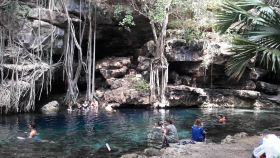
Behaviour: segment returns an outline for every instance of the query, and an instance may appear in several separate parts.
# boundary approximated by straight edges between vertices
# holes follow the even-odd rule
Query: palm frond
[[[265,12],[269,13],[273,11],[272,7],[271,7],[262,1],[260,0],[248,0],[236,1],[238,2],[232,1],[227,0],[223,2],[222,6],[222,10],[216,14],[217,22],[216,27],[221,33],[225,33],[229,28],[233,26],[233,24],[240,23],[237,26],[241,28],[246,25],[248,26],[252,24],[257,24],[262,22],[263,18],[259,16],[260,15],[255,13],[260,12]],[[251,10],[256,9],[256,12]]]
[[[246,39],[239,37],[241,38],[235,38],[233,45],[234,44],[230,51],[235,53],[226,64],[226,74],[232,79],[234,78],[240,80],[250,62],[251,59],[257,55],[256,52],[257,52],[256,45],[256,44]]]
[[[280,68],[280,50],[276,49],[270,49],[263,47],[262,46],[263,51],[258,54],[261,55],[262,55],[262,60],[261,58],[260,64],[264,65],[265,67],[266,65],[266,68],[271,70],[272,71],[276,73],[278,72],[279,74]]]
[[[226,68],[226,74],[232,79],[234,78],[240,80],[249,64],[251,59],[255,57],[257,58],[261,56],[261,60],[257,61],[255,61],[264,66],[268,69],[276,73],[280,73],[280,51],[279,49],[275,49],[268,46],[263,45],[259,43],[252,42],[247,39],[239,37],[234,40],[234,45],[231,49],[230,51],[235,53],[227,63]]]
[[[277,10],[266,1],[260,0],[240,0],[236,1],[232,0],[228,0],[223,3],[222,8],[223,8],[217,15],[217,26],[221,33],[225,32],[230,28],[236,28],[240,36],[234,40],[233,45],[230,51],[235,53],[227,63],[226,68],[226,74],[230,76],[230,78],[235,78],[239,80],[241,78],[249,64],[252,58],[255,58],[257,64],[264,66],[268,69],[276,73],[280,73],[280,15]]]

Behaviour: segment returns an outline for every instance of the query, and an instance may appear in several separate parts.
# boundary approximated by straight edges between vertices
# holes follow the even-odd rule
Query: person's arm
[[[168,134],[169,130],[166,126],[163,130],[163,134],[166,135]]]
[[[201,128],[202,134],[205,134],[203,135],[207,134],[206,130],[203,128]]]
[[[36,134],[36,132],[35,131],[31,131],[28,138],[33,138]]]

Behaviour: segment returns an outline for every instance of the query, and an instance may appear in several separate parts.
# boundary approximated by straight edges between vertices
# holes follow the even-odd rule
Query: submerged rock
[[[47,114],[56,114],[59,110],[59,103],[57,101],[54,101],[50,102],[42,107],[41,109],[42,113]]]

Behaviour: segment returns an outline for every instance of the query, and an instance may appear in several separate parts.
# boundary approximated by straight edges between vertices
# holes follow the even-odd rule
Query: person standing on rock
[[[192,140],[198,142],[204,142],[205,140],[205,136],[206,132],[202,125],[202,121],[200,119],[196,119],[194,125],[192,127]]]
[[[178,136],[176,127],[174,125],[172,120],[168,118],[166,119],[165,120],[165,127],[163,129],[163,140],[162,147],[168,147],[169,145],[169,143],[177,143],[178,141]]]

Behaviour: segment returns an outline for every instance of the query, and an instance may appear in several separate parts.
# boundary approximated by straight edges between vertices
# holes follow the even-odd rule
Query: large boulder
[[[61,53],[64,45],[63,41],[64,35],[64,30],[53,25],[47,22],[36,20],[32,21],[32,22],[27,20],[23,20],[19,22],[22,24],[21,28],[22,28],[17,34],[18,39],[23,43],[25,47],[29,49],[29,50],[38,51],[42,49],[44,51],[49,52],[50,48],[52,47],[54,51],[53,50],[54,55],[56,53]],[[51,39],[51,33],[53,33],[54,40],[52,42]]]
[[[256,85],[257,85],[257,90],[259,90],[261,92],[266,93],[264,94],[277,95],[278,93],[278,85],[276,85],[264,82],[258,81]]]
[[[144,46],[139,49],[138,50],[137,54],[140,56],[144,56],[147,57],[151,56],[155,56],[155,42],[152,40],[149,41],[143,45]]]
[[[203,60],[202,55],[203,57],[203,50],[202,52],[203,44],[204,43],[187,43],[185,40],[181,39],[172,39],[167,41],[166,54],[168,61],[173,62],[179,61],[182,62],[202,62]]]
[[[244,132],[240,132],[242,133],[238,133],[232,136],[230,135],[226,136],[226,138],[221,141],[221,144],[230,144],[235,143],[239,140],[243,138],[248,136],[248,134]]]
[[[48,9],[44,8],[32,8],[29,13],[28,15],[28,19],[29,18],[40,20],[39,19],[46,22],[50,23],[54,25],[61,26],[65,26],[68,20],[66,15],[60,12],[52,11]]]
[[[110,104],[113,108],[120,107],[123,105],[127,106],[128,105],[140,106],[145,107],[150,106],[149,93],[148,85],[141,75],[127,75],[123,78],[117,79],[115,78],[107,79],[108,84],[110,85],[111,89],[109,89],[105,90],[101,96],[102,96],[101,100],[106,103],[112,103],[114,104]]]
[[[150,70],[151,58],[145,57],[143,56],[139,56],[137,60],[138,62],[137,69],[136,67],[137,72],[141,73],[146,80],[149,80],[150,76]]]
[[[105,79],[114,78],[120,78],[124,76],[128,73],[128,70],[131,64],[131,60],[130,57],[109,57],[111,58],[106,58],[98,62],[96,66],[97,70],[99,70],[101,74],[102,74]]]
[[[150,67],[151,61],[151,59],[143,56],[139,56],[137,60],[138,62],[137,70],[141,72],[146,71],[148,70],[148,72]]]
[[[54,101],[50,102],[45,105],[41,108],[42,113],[47,114],[56,114],[59,110],[59,103],[57,101]]]
[[[148,148],[144,150],[144,154],[147,156],[151,157],[152,156],[160,156],[161,154],[160,150],[153,148]]]
[[[260,92],[248,90],[241,90],[221,89],[205,89],[205,91],[207,94],[207,101],[201,106],[204,107],[228,107],[247,108],[251,108],[255,106],[255,104],[256,100],[260,98],[261,95]]]
[[[270,71],[258,68],[252,68],[249,74],[250,79],[256,81],[262,80],[269,72]]]
[[[168,86],[167,89],[167,98],[169,99],[170,105],[171,106],[185,106],[183,107],[197,106],[201,105],[206,101],[207,97],[207,96],[203,89],[199,88],[190,87],[183,85],[180,85],[176,86]]]

